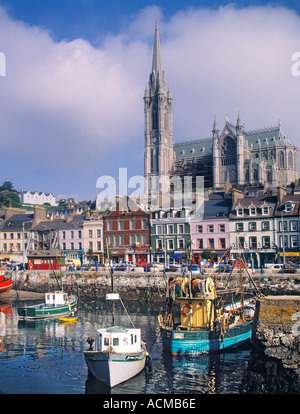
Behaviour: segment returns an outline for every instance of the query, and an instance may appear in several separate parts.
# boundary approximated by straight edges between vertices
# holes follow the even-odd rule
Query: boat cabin
[[[98,351],[104,351],[108,350],[112,348],[116,353],[129,352],[137,352],[141,350],[141,338],[139,329],[128,329],[114,326],[110,328],[97,330],[97,347]]]
[[[46,306],[56,306],[65,305],[67,300],[67,293],[63,292],[48,292],[46,293],[45,294],[45,300]]]

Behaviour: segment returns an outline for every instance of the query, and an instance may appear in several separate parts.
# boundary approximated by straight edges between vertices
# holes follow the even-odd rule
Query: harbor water
[[[216,354],[204,354],[192,357],[172,356],[163,351],[157,317],[163,306],[147,304],[126,303],[126,308],[130,316],[129,318],[119,302],[116,307],[116,324],[129,327],[133,326],[141,328],[143,340],[147,343],[147,347],[152,359],[152,369],[147,368],[137,376],[111,390],[89,374],[84,360],[83,351],[89,348],[86,340],[90,334],[95,338],[97,328],[109,326],[112,322],[111,309],[110,304],[104,301],[97,301],[87,304],[79,302],[78,311],[78,319],[76,323],[63,323],[58,320],[20,321],[17,314],[17,303],[1,303],[1,311],[5,316],[5,321],[2,320],[0,331],[5,349],[0,352],[0,393],[5,394],[151,394],[239,394],[248,369],[248,363],[252,359],[253,350],[250,343],[234,350]]]

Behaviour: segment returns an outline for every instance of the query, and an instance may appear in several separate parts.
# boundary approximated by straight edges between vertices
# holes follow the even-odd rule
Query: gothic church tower
[[[174,154],[173,123],[172,100],[171,92],[168,88],[162,62],[158,25],[156,20],[152,67],[152,71],[149,78],[149,82],[145,89],[144,102],[145,126],[145,146],[144,171],[148,186],[148,192],[150,189],[150,180],[151,176],[169,176],[173,168]]]

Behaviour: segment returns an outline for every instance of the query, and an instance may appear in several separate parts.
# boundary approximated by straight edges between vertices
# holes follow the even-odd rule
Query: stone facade
[[[223,187],[228,182],[237,187],[252,186],[261,184],[275,187],[279,185],[286,186],[298,180],[298,164],[297,145],[291,142],[282,129],[280,120],[277,126],[250,131],[246,131],[243,124],[239,112],[236,123],[230,123],[227,115],[222,131],[220,131],[215,117],[211,136],[207,138],[184,142],[174,143],[173,132],[173,99],[167,84],[165,73],[163,69],[159,36],[157,22],[156,22],[152,69],[149,81],[145,91],[144,100],[145,126],[145,176],[149,190],[151,185],[150,180],[153,175],[159,177],[166,176],[193,177],[204,176],[204,187]],[[159,190],[166,190],[164,184],[160,184]]]

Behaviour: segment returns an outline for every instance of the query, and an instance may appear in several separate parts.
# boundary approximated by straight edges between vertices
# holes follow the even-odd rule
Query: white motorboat
[[[149,356],[146,348],[146,344],[141,341],[141,334],[140,329],[129,329],[117,326],[113,326],[108,328],[98,329],[95,346],[96,350],[91,350],[93,342],[92,338],[87,339],[90,344],[90,350],[84,351],[85,361],[91,374],[111,388],[133,377],[142,371],[146,365],[146,360]]]
[[[123,306],[124,306],[118,294],[113,292],[113,272],[111,273],[112,281],[112,293],[106,294],[106,299],[113,301],[113,309],[112,313],[113,319],[113,326],[106,328],[102,328],[97,330],[95,350],[92,348],[95,341],[90,335],[87,341],[90,345],[90,349],[84,352],[85,360],[89,371],[94,377],[103,382],[109,387],[112,388],[121,383],[135,376],[143,370],[147,361],[150,366],[150,357],[146,348],[146,343],[141,341],[141,330],[134,328],[127,328],[115,326],[114,304],[116,300],[120,300]]]

